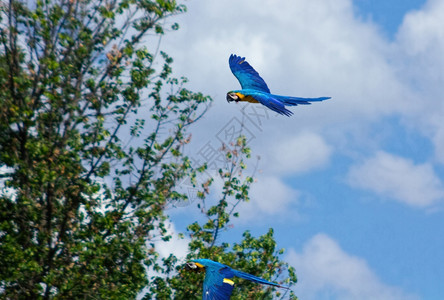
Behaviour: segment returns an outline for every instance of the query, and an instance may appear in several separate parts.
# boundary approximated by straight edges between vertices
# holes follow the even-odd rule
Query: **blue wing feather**
[[[233,285],[224,282],[224,278],[232,278],[226,275],[229,273],[224,270],[231,269],[224,265],[214,262],[214,263],[212,268],[207,266],[206,269],[206,274],[204,282],[203,300],[226,300],[230,299],[231,294],[234,287]],[[217,263],[220,267],[216,265]]]
[[[233,54],[230,55],[229,61],[229,65],[232,72],[236,78],[237,78],[241,85],[242,89],[251,89],[265,92],[270,93],[270,90],[265,82],[254,69],[246,60],[245,62],[245,57],[241,57]]]
[[[283,103],[274,95],[266,93],[252,91],[248,91],[248,93],[244,93],[251,96],[263,105],[276,112],[283,115],[290,116],[293,114],[290,110],[286,109],[284,103]]]
[[[229,300],[233,290],[234,286],[227,283],[224,283],[220,284],[216,284],[212,286],[205,288],[204,287],[204,291],[202,299],[205,300]]]

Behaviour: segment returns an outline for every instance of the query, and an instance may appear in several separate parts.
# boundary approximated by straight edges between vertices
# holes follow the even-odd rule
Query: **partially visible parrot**
[[[231,294],[234,287],[234,282],[230,278],[234,277],[234,276],[249,280],[257,283],[270,285],[276,287],[289,289],[287,287],[274,283],[244,272],[233,269],[230,267],[220,263],[207,259],[197,259],[186,263],[185,268],[192,271],[205,271],[205,277],[203,285],[203,295],[202,300],[225,300],[230,299]]]
[[[283,96],[271,94],[269,89],[266,83],[246,60],[242,57],[232,54],[230,55],[229,61],[230,69],[240,83],[242,88],[241,90],[234,90],[227,93],[227,102],[236,101],[236,102],[245,101],[252,103],[259,103],[280,114],[290,116],[294,113],[285,108],[285,106],[294,106],[302,104],[306,105],[311,103],[329,99],[332,97],[307,98]]]

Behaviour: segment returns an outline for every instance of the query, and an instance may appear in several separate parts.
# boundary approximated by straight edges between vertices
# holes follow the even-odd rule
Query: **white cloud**
[[[405,16],[397,37],[398,43],[402,45],[405,52],[412,57],[417,57],[422,56],[423,62],[436,63],[440,63],[444,62],[441,50],[444,49],[444,28],[442,25],[442,19],[444,16],[444,2],[440,0],[429,0],[423,9],[411,12]],[[431,54],[434,56],[430,57],[423,54]],[[436,71],[439,69],[435,67],[434,70]],[[444,76],[442,73],[437,75]]]
[[[431,164],[427,163],[421,164],[415,164],[412,160],[396,156],[379,150],[374,157],[369,158],[362,163],[351,167],[347,176],[349,183],[353,186],[372,191],[380,195],[392,198],[398,201],[414,207],[430,207],[438,203],[444,198],[444,188],[442,183],[439,178],[435,173]]]
[[[193,143],[199,147],[213,140],[215,148],[220,146],[215,136],[233,116],[241,119],[240,105],[227,104],[224,93],[240,86],[228,67],[228,57],[232,52],[244,56],[266,81],[272,92],[303,97],[332,96],[330,100],[308,106],[299,106],[290,108],[295,114],[289,118],[273,116],[263,122],[259,129],[250,124],[248,128],[256,136],[251,145],[254,154],[262,155],[265,164],[259,166],[268,177],[264,188],[262,179],[252,189],[252,205],[257,201],[256,211],[277,213],[276,207],[267,207],[263,195],[271,190],[269,183],[278,189],[273,192],[284,194],[291,190],[279,176],[293,173],[308,172],[328,164],[332,152],[339,140],[354,143],[347,135],[358,124],[367,124],[385,116],[411,111],[415,103],[409,86],[399,80],[397,70],[390,59],[393,49],[380,35],[376,26],[355,16],[352,0],[304,0],[286,1],[282,0],[264,1],[260,5],[250,0],[243,1],[227,0],[222,2],[209,1],[188,3],[189,13],[182,16],[183,31],[165,37],[170,53],[176,60],[178,73],[190,77],[190,86],[214,96],[214,105],[193,133]],[[326,143],[323,138],[328,130],[330,136],[346,136],[332,141],[332,145]],[[281,201],[284,210],[293,200]],[[268,190],[254,193],[255,189],[264,189],[268,186]],[[353,145],[345,144],[344,148],[353,149]]]
[[[300,192],[292,188],[277,176],[268,176],[264,175],[259,172],[254,175],[254,183],[251,185],[249,195],[250,201],[239,203],[236,207],[235,212],[239,212],[241,218],[232,218],[231,220],[236,223],[255,222],[258,220],[257,216],[260,215],[262,221],[269,216],[272,220],[277,216],[285,217],[286,214],[291,211],[291,219],[294,221],[298,214],[291,208],[299,203]],[[223,181],[218,174],[213,173],[213,182],[210,188],[211,194],[205,201],[207,209],[218,202],[223,194]],[[242,181],[248,176],[252,175],[248,169],[244,172],[243,177],[237,177]],[[233,197],[229,197],[230,207],[238,202]]]
[[[435,154],[438,161],[444,164],[444,124],[441,124],[437,126],[436,134],[435,132],[433,139],[433,140],[435,147]]]
[[[214,107],[209,114],[211,122],[236,111],[235,105],[226,105],[225,96],[226,91],[240,87],[228,67],[228,57],[231,52],[244,56],[254,66],[268,84],[272,92],[304,97],[333,96],[332,100],[307,107],[296,107],[291,110],[304,113],[293,116],[293,124],[304,123],[306,127],[331,124],[364,117],[371,119],[378,116],[408,110],[409,106],[410,91],[400,83],[387,58],[391,50],[387,42],[381,38],[377,29],[373,24],[364,22],[354,16],[354,9],[351,0],[327,0],[263,1],[259,6],[256,1],[242,1],[229,0],[218,3],[213,1],[189,3],[190,15],[183,15],[185,30],[184,34],[176,33],[170,37],[175,44],[188,46],[172,49],[172,56],[177,57],[179,73],[190,77],[192,85],[209,92],[216,97]],[[292,131],[296,127],[282,128],[286,132]],[[235,8],[225,15],[226,8]],[[276,118],[275,123],[280,123],[283,118]]]
[[[356,155],[356,150],[361,151],[362,140],[370,142],[375,149],[379,148],[380,140],[374,141],[367,131],[358,142],[351,134],[358,127],[370,128],[372,124],[387,116],[407,116],[413,125],[408,130],[420,130],[434,142],[437,159],[444,163],[444,123],[442,117],[444,110],[442,91],[444,60],[444,30],[440,20],[444,18],[444,1],[429,0],[423,8],[406,15],[395,41],[386,41],[375,24],[357,17],[351,0],[327,0],[263,1],[260,6],[253,0],[242,1],[229,0],[221,2],[210,1],[188,3],[189,13],[181,16],[184,29],[164,39],[170,47],[170,54],[176,58],[178,73],[189,77],[191,86],[214,96],[214,106],[194,132],[195,141],[200,146],[213,138],[232,116],[239,117],[240,105],[225,103],[225,92],[240,86],[229,70],[227,61],[230,52],[245,56],[267,82],[272,92],[298,96],[333,96],[331,100],[309,106],[301,106],[290,108],[296,114],[290,118],[274,117],[267,119],[259,130],[249,127],[256,137],[252,144],[253,153],[260,154],[266,163],[260,166],[267,175],[279,175],[308,171],[323,166],[328,162],[332,149],[348,149],[346,155]],[[392,178],[386,183],[379,185],[362,180],[355,184],[415,206],[430,206],[439,200],[442,188],[429,164],[415,166],[412,162],[407,168],[412,167],[416,172],[428,174],[432,181],[428,183],[423,179],[413,183],[410,188]],[[307,140],[307,148],[296,148],[299,152],[271,149],[277,145],[287,145],[289,149],[295,149],[299,140]],[[328,136],[332,145],[326,144],[320,136]],[[306,160],[298,159],[297,155],[303,155]],[[283,182],[277,176],[273,182]],[[405,175],[413,180],[415,175]],[[312,156],[308,155],[308,151],[313,151]],[[425,186],[432,188],[424,191]],[[314,138],[319,133],[319,139]]]
[[[258,215],[265,216],[282,215],[289,210],[291,206],[297,203],[299,195],[299,192],[293,189],[280,180],[279,178],[271,176],[258,176],[257,181],[252,186],[250,192],[250,202],[240,206],[239,211],[243,220],[246,221],[257,218]]]
[[[11,179],[5,175],[8,174],[13,174],[14,170],[15,169],[7,167],[5,166],[1,166],[0,169],[0,175],[2,175],[6,177],[0,179],[0,197],[5,197],[12,200],[13,201],[15,201],[17,196],[17,192],[14,188],[8,187],[5,184],[6,179]]]
[[[401,299],[399,300],[419,299],[412,295],[408,295],[399,288],[388,285],[382,282],[374,272],[373,272],[364,259],[350,255],[342,250],[336,241],[324,234],[318,234],[313,237],[305,244],[301,253],[298,253],[291,248],[287,257],[287,261],[296,268],[296,272],[299,280],[295,292],[302,299],[308,300],[313,299],[339,299],[343,300],[352,299],[359,299],[363,300],[367,299],[390,300]]]
[[[155,250],[159,253],[161,258],[165,258],[172,254],[173,254],[177,257],[179,261],[185,259],[188,252],[188,245],[190,241],[189,237],[180,238],[175,228],[174,223],[167,220],[166,223],[167,233],[173,237],[168,241],[159,240],[155,242]]]
[[[168,241],[164,241],[160,239],[154,242],[155,245],[155,249],[159,254],[157,261],[161,266],[162,264],[161,259],[166,258],[171,254],[174,254],[177,258],[180,264],[185,263],[185,259],[188,252],[188,245],[190,241],[189,237],[180,238],[176,231],[174,223],[168,220],[165,223],[167,229],[167,233],[173,237]],[[147,274],[150,279],[157,277],[165,278],[166,274],[157,271],[153,269],[153,266],[151,266],[146,269]],[[149,291],[149,285],[141,290],[136,299],[142,299]]]
[[[267,156],[264,157],[265,164],[270,171],[274,171],[278,174],[290,174],[304,172],[319,168],[327,164],[332,152],[332,147],[327,144],[321,136],[310,132],[305,132],[293,137],[285,138],[272,146]]]
[[[417,107],[410,116],[409,122],[421,130],[426,136],[430,137],[435,147],[435,154],[438,161],[444,164],[444,156],[443,152],[444,144],[443,134],[444,130],[444,124],[442,116],[444,115],[444,97],[442,92],[442,88],[444,80],[444,57],[442,54],[444,51],[444,26],[441,25],[444,18],[444,2],[440,0],[428,0],[421,10],[414,11],[406,15],[399,30],[396,41],[396,45],[399,56],[400,76],[405,80],[408,85],[415,87],[417,95],[416,96]]]
[[[309,171],[322,166],[328,162],[332,148],[336,148],[341,140],[343,147],[352,151],[357,147],[356,140],[351,139],[349,133],[357,127],[377,121],[382,117],[403,114],[415,115],[423,105],[413,87],[400,76],[399,61],[393,59],[403,50],[395,47],[382,37],[376,26],[357,17],[351,0],[304,0],[286,1],[282,0],[264,1],[260,5],[250,0],[243,1],[228,0],[221,2],[209,1],[187,3],[190,12],[182,16],[183,30],[163,38],[176,60],[177,73],[190,78],[190,86],[213,96],[215,101],[204,120],[193,131],[193,143],[199,147],[212,140],[222,127],[234,116],[240,119],[240,105],[227,104],[224,93],[240,86],[228,67],[228,55],[234,53],[245,56],[266,81],[272,92],[289,95],[310,97],[321,96],[333,96],[330,100],[308,106],[299,106],[290,108],[295,114],[290,118],[271,116],[258,130],[251,124],[249,128],[256,137],[251,145],[254,153],[268,160],[262,168],[267,175],[273,170],[277,175]],[[298,159],[294,153],[269,149],[276,145],[296,146],[297,138],[310,140],[314,156],[306,156],[307,160]],[[308,148],[298,148],[298,154],[307,155]],[[283,164],[283,156],[295,158],[289,163]],[[326,136],[332,137],[330,146],[320,136]],[[361,138],[371,140],[369,135]],[[319,139],[312,138],[319,133]],[[316,150],[314,142],[320,147]]]

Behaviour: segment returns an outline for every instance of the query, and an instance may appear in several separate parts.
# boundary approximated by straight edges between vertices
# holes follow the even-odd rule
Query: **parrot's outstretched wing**
[[[242,89],[251,89],[265,92],[270,93],[270,90],[265,82],[254,69],[245,59],[246,58],[238,56],[231,53],[229,60],[229,65],[232,72],[241,84]]]
[[[290,111],[291,110],[286,109],[284,104],[281,101],[276,98],[274,98],[272,94],[259,93],[255,93],[255,94],[251,96],[256,100],[263,105],[276,112],[283,115],[290,116],[294,113]]]
[[[231,274],[231,268],[227,267],[223,267],[222,269],[218,270],[206,270],[206,276],[204,282],[203,296],[202,299],[205,300],[229,300],[233,290],[234,286],[234,282],[228,279]],[[230,274],[227,277],[226,273]]]

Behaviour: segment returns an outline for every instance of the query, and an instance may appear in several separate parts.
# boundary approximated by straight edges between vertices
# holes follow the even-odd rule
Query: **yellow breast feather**
[[[244,95],[240,93],[236,93],[237,96],[239,97],[240,101],[243,101],[251,103],[259,103],[258,101],[253,98],[254,97],[247,95],[249,96]]]

